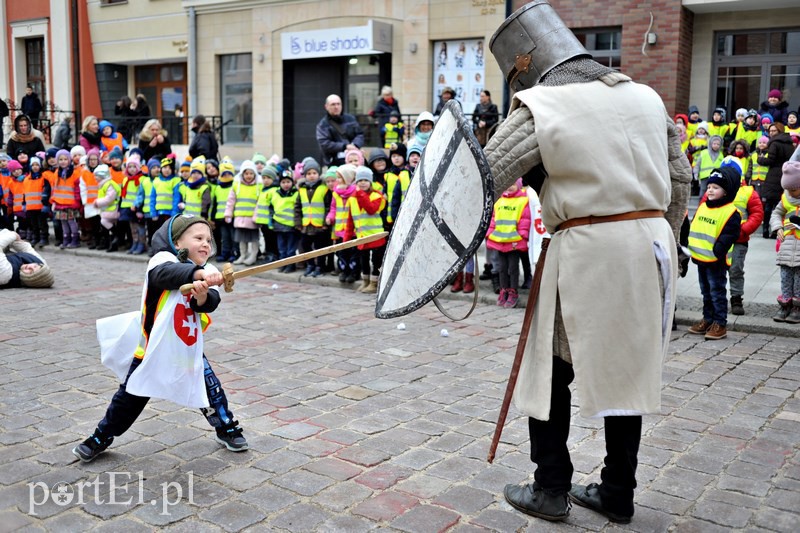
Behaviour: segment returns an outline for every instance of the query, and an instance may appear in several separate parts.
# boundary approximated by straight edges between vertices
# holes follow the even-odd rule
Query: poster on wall
[[[484,63],[484,39],[459,39],[443,41],[433,41],[433,95],[431,111],[435,110],[445,87],[449,87],[455,90],[457,100],[462,104],[462,108],[465,114],[471,114],[479,102],[480,93],[484,87],[485,68]]]

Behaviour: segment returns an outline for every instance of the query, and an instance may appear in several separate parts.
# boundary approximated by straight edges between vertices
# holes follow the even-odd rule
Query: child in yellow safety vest
[[[706,340],[718,340],[727,336],[727,318],[728,306],[726,290],[728,268],[731,266],[733,247],[741,232],[741,217],[734,202],[741,183],[741,172],[731,166],[725,166],[712,171],[708,179],[707,190],[707,200],[699,205],[691,224],[688,245],[693,262],[698,265],[698,277],[703,298],[703,319],[689,328],[689,333],[705,336]]]
[[[400,118],[400,112],[393,110],[389,116],[389,121],[383,124],[381,131],[381,135],[383,142],[384,148],[389,149],[395,144],[400,144],[404,141],[405,131],[404,125]]]
[[[759,163],[759,158],[766,158],[768,155],[767,149],[770,139],[766,136],[762,136],[757,139],[756,149],[752,151],[750,158],[750,167],[749,171],[750,177],[750,182],[761,199],[763,206],[764,202],[764,188],[766,177],[769,167]],[[768,216],[763,222],[762,232],[766,239],[769,234],[769,221]]]
[[[232,188],[236,171],[232,163],[225,161],[220,164],[220,175],[217,183],[213,189],[213,196],[212,219],[214,227],[214,236],[217,249],[217,262],[234,262],[238,256],[238,245],[234,239],[233,223],[225,221],[225,211],[228,197]]]
[[[208,262],[214,248],[209,222],[199,217],[178,215],[157,231],[152,242],[157,252],[148,264],[141,299],[142,303],[139,321],[140,339],[131,343],[119,341],[125,348],[116,351],[124,355],[110,357],[121,383],[92,435],[73,448],[72,452],[83,462],[90,462],[107,449],[115,438],[126,433],[143,411],[151,397],[170,400],[184,407],[198,408],[215,430],[217,442],[234,452],[243,452],[249,448],[240,426],[229,406],[225,393],[204,352],[203,334],[212,322],[208,315],[217,309],[221,301],[218,288],[223,282],[222,274]],[[129,326],[113,317],[98,326],[105,335],[111,333],[102,328],[110,329]],[[191,292],[184,296],[179,289],[183,284],[191,284]]]
[[[402,144],[394,145],[390,150],[390,157],[391,165],[386,175],[387,187],[387,200],[389,207],[387,217],[387,221],[390,225],[394,223],[399,212],[400,207],[405,198],[406,194],[411,182],[411,174],[406,164],[406,157],[407,151],[406,146]]]
[[[126,177],[123,183],[119,206],[120,218],[117,227],[120,240],[125,229],[125,225],[129,225],[131,237],[131,247],[127,253],[136,255],[140,255],[146,251],[146,230],[143,219],[143,214],[134,208],[142,177],[140,156],[135,154],[129,156],[125,166]]]
[[[279,182],[279,188],[272,193],[269,204],[273,230],[275,231],[280,259],[284,259],[295,255],[299,239],[299,235],[294,225],[294,208],[298,195],[298,191],[294,184],[293,172],[288,167],[281,171]],[[279,272],[290,273],[296,271],[296,266],[293,264],[279,268]]]
[[[201,217],[209,221],[209,214],[212,207],[212,201],[211,188],[208,182],[206,173],[207,166],[202,164],[192,164],[190,176],[186,182],[181,185],[181,200],[178,205],[183,214],[188,214]]]
[[[113,252],[118,250],[118,243],[115,243],[114,236],[115,235],[114,228],[119,216],[118,206],[121,187],[111,176],[110,169],[107,165],[102,164],[96,167],[94,173],[95,178],[98,183],[98,196],[94,203],[94,207],[100,211],[101,226],[103,231],[98,242],[98,249],[106,249],[107,252]]]
[[[239,179],[234,181],[228,196],[225,211],[225,221],[233,223],[234,233],[234,240],[239,243],[240,251],[240,257],[234,261],[234,264],[243,264],[249,266],[255,264],[258,255],[259,243],[259,231],[253,219],[260,188],[258,183],[256,167],[251,160],[245,160],[240,167]]]
[[[332,226],[336,242],[342,242],[349,237],[347,228],[349,216],[348,201],[356,192],[355,180],[356,172],[359,167],[351,164],[347,164],[337,167],[329,167],[328,172],[334,171],[336,178],[335,186],[333,188],[331,205],[325,221]],[[337,261],[339,269],[339,283],[353,283],[359,278],[360,264],[358,250],[351,248],[337,252]]]
[[[714,135],[708,139],[708,144],[706,148],[694,153],[693,168],[693,173],[694,177],[699,183],[699,188],[701,196],[705,192],[707,179],[713,169],[719,167],[724,157],[722,148],[723,142],[722,136]],[[699,126],[698,131],[703,131]]]
[[[332,195],[321,178],[319,163],[314,158],[308,157],[303,160],[303,182],[298,188],[298,193],[294,208],[294,226],[300,230],[302,250],[307,252],[323,248],[331,244],[330,233],[330,226],[325,219],[330,207]],[[306,261],[305,277],[317,277],[323,275],[324,257],[318,257]]]
[[[495,204],[493,214],[487,234],[486,245],[488,249],[497,251],[499,271],[500,290],[497,305],[506,308],[515,308],[518,302],[519,270],[521,254],[527,254],[531,219],[528,196],[524,189],[521,177],[502,194]]]
[[[781,310],[772,318],[776,321],[796,324],[800,322],[800,161],[789,160],[782,167],[781,186],[784,190],[781,199],[773,209],[770,219],[770,227],[771,231],[777,232],[777,238],[780,242],[776,263],[780,266],[781,286],[781,294],[778,298]]]
[[[272,196],[277,189],[278,174],[274,165],[270,164],[263,166],[261,170],[261,189],[260,189],[253,219],[259,228],[265,244],[264,257],[264,263],[269,263],[275,261],[279,256],[277,238],[273,228],[272,216],[270,210]]]
[[[347,200],[347,206],[349,213],[345,242],[353,233],[357,239],[382,232],[384,228],[381,213],[385,211],[386,200],[383,194],[375,190],[372,170],[363,166],[357,168],[355,174],[356,193]],[[386,238],[382,238],[372,242],[358,246],[360,254],[362,285],[357,291],[364,293],[377,293],[377,282],[386,248]]]

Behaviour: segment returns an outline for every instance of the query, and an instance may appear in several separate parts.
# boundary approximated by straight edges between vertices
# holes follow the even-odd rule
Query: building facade
[[[313,129],[323,114],[326,95],[341,94],[347,112],[358,115],[365,124],[380,126],[367,115],[378,99],[381,87],[390,84],[405,116],[433,109],[444,86],[453,88],[466,113],[471,113],[481,90],[487,89],[502,110],[509,104],[503,76],[489,50],[489,39],[508,14],[526,3],[520,0],[320,0],[28,0],[24,2],[0,0],[0,21],[5,33],[0,52],[10,67],[0,73],[0,96],[18,100],[28,82],[42,88],[36,92],[61,108],[114,119],[114,106],[122,95],[144,94],[153,114],[162,118],[174,142],[189,142],[188,117],[198,113],[219,118],[224,153],[241,160],[256,152],[285,154],[293,160],[318,153]],[[719,104],[731,114],[739,107],[757,107],[771,88],[780,88],[793,110],[800,102],[800,0],[549,0],[597,60],[618,69],[653,87],[662,97],[670,114],[685,112],[690,104],[697,105],[705,118]]]

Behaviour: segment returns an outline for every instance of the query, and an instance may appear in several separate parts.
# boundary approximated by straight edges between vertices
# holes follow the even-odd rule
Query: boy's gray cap
[[[371,169],[365,166],[358,166],[356,170],[355,180],[356,184],[359,181],[366,180],[372,183],[373,181],[373,173]]]

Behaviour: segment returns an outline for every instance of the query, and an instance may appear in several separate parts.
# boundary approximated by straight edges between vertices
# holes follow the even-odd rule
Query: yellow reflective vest
[[[748,218],[748,214],[747,205],[754,191],[754,187],[742,184],[739,189],[733,203],[740,214],[741,218],[741,223],[744,224]]]
[[[165,180],[160,177],[156,178],[153,182],[153,187],[156,199],[155,202],[155,206],[151,205],[150,208],[158,212],[170,211],[173,209],[174,193],[175,186],[182,182],[181,178],[177,176]]]
[[[698,157],[694,158],[695,165],[698,170],[698,180],[702,181],[707,179],[713,169],[719,166],[719,164],[722,160],[722,151],[718,152],[718,156],[716,160],[712,160],[708,149],[701,151]]]
[[[391,207],[394,194],[395,185],[399,181],[401,185],[401,203],[404,199],[410,183],[411,179],[408,169],[403,169],[398,175],[390,172],[386,174],[386,181],[387,205]],[[387,222],[393,222],[391,213],[387,213]]]
[[[766,177],[769,167],[758,164],[758,153],[754,152],[751,156],[750,161],[752,166],[751,181],[764,181]]]
[[[502,197],[495,203],[494,210],[495,227],[488,239],[498,243],[513,242],[518,242],[522,240],[522,236],[518,232],[518,224],[528,203],[528,198],[526,194],[525,196],[509,197]]]
[[[373,214],[368,213],[359,206],[356,195],[351,196],[347,202],[347,206],[353,219],[357,239],[382,232],[384,229],[381,214],[386,205],[386,199],[380,192],[372,191],[369,197],[370,201],[374,201],[377,198],[381,198],[380,208]]]
[[[298,193],[295,189],[293,193],[283,197],[277,189],[271,196],[271,200],[270,205],[272,206],[273,214],[272,216],[273,222],[282,224],[290,227],[294,227],[294,209]]]
[[[123,184],[122,189],[126,190],[126,194],[124,198],[121,198],[120,205],[120,209],[129,208],[133,207],[135,201],[138,193],[139,187],[132,178],[126,176],[125,180]]]
[[[325,206],[324,202],[325,196],[328,192],[327,186],[320,183],[313,188],[313,193],[310,199],[308,194],[309,188],[305,187],[301,187],[298,194],[301,202],[302,212],[302,226],[324,227],[325,223]]]
[[[795,206],[790,203],[787,193],[785,191],[782,195],[781,200],[786,213],[783,220],[784,236],[793,236],[800,241],[800,230],[795,229],[793,224],[789,219],[789,217],[795,215],[800,216],[800,207]]]
[[[236,198],[233,213],[233,217],[239,217],[252,218],[254,214],[259,192],[259,186],[255,181],[251,184],[247,184],[240,182],[234,184],[233,189]]]
[[[270,211],[270,206],[273,194],[278,187],[271,186],[267,188],[263,188],[259,193],[255,211],[254,220],[257,224],[271,226],[272,222],[272,217]]]
[[[185,184],[181,188],[184,206],[183,213],[198,216],[202,216],[202,201],[204,193],[210,190],[210,184],[205,183],[194,189]]]
[[[143,205],[141,206],[141,210],[145,217],[149,219],[150,208],[150,204],[149,200],[151,192],[153,187],[152,183],[152,179],[148,176],[143,176],[140,182],[140,187],[143,192]]]
[[[691,223],[688,243],[692,258],[700,262],[711,263],[716,262],[717,258],[713,252],[713,248],[726,223],[738,209],[732,202],[716,208],[709,208],[704,201],[698,208]],[[726,254],[726,265],[731,266],[733,244]]]
[[[396,144],[402,141],[400,137],[400,131],[404,126],[402,122],[398,122],[397,124],[387,123],[384,124],[385,133],[384,140],[384,148],[391,150],[392,144]]]
[[[223,187],[219,184],[213,185],[212,192],[212,201],[215,207],[214,216],[214,220],[221,220],[225,218],[225,212],[227,201],[232,185],[232,182],[231,185],[227,187]]]
[[[102,210],[108,212],[113,212],[117,210],[119,203],[121,191],[121,186],[111,179],[108,179],[99,189],[98,198],[105,198],[109,187],[112,187],[116,192],[116,196],[115,200],[109,205]]]

